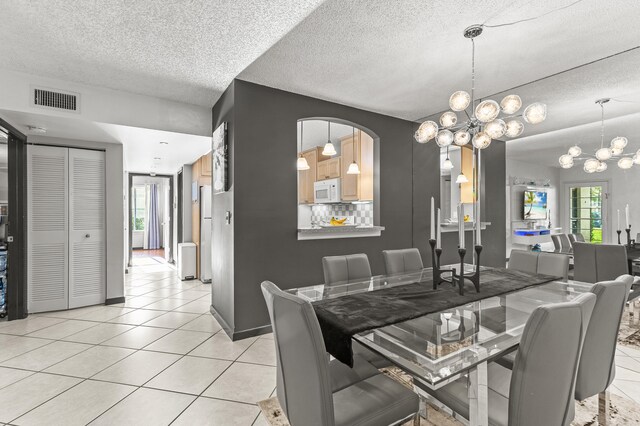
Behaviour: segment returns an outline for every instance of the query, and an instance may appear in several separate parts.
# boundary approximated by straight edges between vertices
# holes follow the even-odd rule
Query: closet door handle
[[[90,234],[87,233],[85,236],[85,238],[90,238]]]

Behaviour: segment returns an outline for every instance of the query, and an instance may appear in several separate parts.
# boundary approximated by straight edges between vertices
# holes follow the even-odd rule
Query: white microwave
[[[314,182],[314,202],[318,204],[325,203],[339,203],[341,200],[341,192],[340,181],[340,178],[330,179]]]

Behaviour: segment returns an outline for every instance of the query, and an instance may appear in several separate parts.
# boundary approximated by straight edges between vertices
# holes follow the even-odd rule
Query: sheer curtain
[[[149,184],[149,193],[147,215],[147,249],[159,249],[161,246],[160,223],[159,212],[159,199],[158,184]]]

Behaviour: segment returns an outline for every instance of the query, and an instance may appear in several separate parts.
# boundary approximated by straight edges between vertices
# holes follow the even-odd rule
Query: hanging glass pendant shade
[[[333,156],[337,154],[337,151],[336,151],[334,146],[331,141],[331,136],[330,132],[331,128],[331,123],[332,122],[328,121],[328,140],[326,144],[324,146],[322,153],[322,155],[327,156]]]
[[[300,150],[299,156],[297,160],[296,167],[298,171],[302,171],[311,169],[306,159],[302,154],[303,144],[303,127],[304,123],[305,122],[301,121]]]
[[[360,170],[358,165],[356,161],[355,137],[355,128],[351,128],[353,129],[352,134],[353,159],[353,161],[349,166],[347,172],[347,174],[352,175],[358,175],[360,174]],[[359,143],[361,140],[361,131],[359,131]]]

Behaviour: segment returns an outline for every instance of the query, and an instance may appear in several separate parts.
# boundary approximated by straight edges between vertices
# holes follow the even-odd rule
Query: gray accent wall
[[[261,281],[269,280],[284,289],[321,283],[323,279],[321,260],[323,256],[356,253],[367,253],[374,274],[384,274],[382,250],[416,246],[421,248],[425,263],[430,265],[430,256],[426,249],[428,226],[428,200],[432,195],[439,199],[439,149],[434,143],[419,145],[412,139],[416,123],[243,81],[236,79],[213,108],[213,129],[226,120],[230,147],[231,187],[227,193],[213,196],[213,265],[212,312],[224,322],[225,331],[235,339],[268,331],[269,319],[260,288]],[[379,138],[378,154],[380,175],[379,194],[379,225],[387,227],[380,237],[297,241],[297,173],[295,167],[297,148],[296,120],[313,117],[334,118],[349,121],[369,130]],[[495,221],[504,236],[504,170],[499,178],[503,221]],[[231,226],[224,223],[225,211],[232,212]],[[452,244],[445,238],[445,248],[455,248],[455,238],[451,236]],[[504,237],[500,254],[504,255]],[[504,148],[501,153],[504,162]]]

